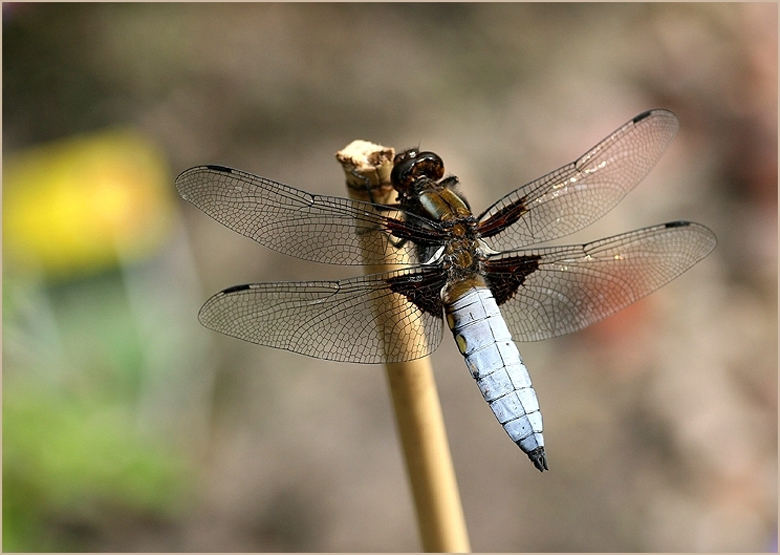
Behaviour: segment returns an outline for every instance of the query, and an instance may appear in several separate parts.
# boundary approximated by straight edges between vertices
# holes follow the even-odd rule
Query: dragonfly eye
[[[394,187],[400,191],[407,191],[412,185],[416,181],[421,177],[426,177],[432,180],[438,180],[442,178],[444,174],[444,165],[442,160],[439,156],[432,152],[419,152],[415,149],[410,149],[396,155],[394,162],[394,166],[391,173],[391,180]]]
[[[409,159],[415,158],[419,153],[418,148],[412,147],[396,154],[393,161],[394,166],[399,164]]]

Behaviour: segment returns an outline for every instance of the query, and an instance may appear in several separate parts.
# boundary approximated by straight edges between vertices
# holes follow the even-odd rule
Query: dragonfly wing
[[[535,341],[574,332],[602,319],[638,300],[683,273],[712,251],[716,244],[715,235],[706,227],[692,222],[671,222],[641,229],[584,244],[529,250],[508,251],[491,256],[485,265],[486,277],[514,339],[518,341]]]
[[[670,111],[659,109],[641,113],[619,128],[575,161],[524,185],[500,199],[479,216],[479,232],[490,247],[499,251],[538,243],[571,234],[594,222],[617,204],[653,167],[677,131],[679,125],[676,116]]]
[[[340,264],[410,264],[416,261],[415,242],[436,241],[439,236],[436,223],[392,207],[336,197],[311,194],[272,180],[235,169],[212,165],[194,167],[180,174],[175,181],[180,195],[223,225],[275,251],[313,261]]]
[[[440,344],[442,325],[442,308],[440,295],[445,279],[442,270],[420,266],[415,268],[336,281],[283,282],[250,284],[231,287],[211,297],[200,310],[199,319],[205,326],[227,335],[255,343],[327,360],[366,363],[397,362],[419,358],[430,354]]]

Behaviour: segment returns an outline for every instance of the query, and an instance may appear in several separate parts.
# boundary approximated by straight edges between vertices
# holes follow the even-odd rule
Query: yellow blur
[[[163,157],[145,137],[131,130],[111,130],[60,141],[11,155],[5,160],[3,175],[3,239],[6,270],[37,268],[59,277],[107,268],[117,263],[118,257],[127,262],[138,259],[158,249],[166,236],[171,222],[173,193],[170,173]]]

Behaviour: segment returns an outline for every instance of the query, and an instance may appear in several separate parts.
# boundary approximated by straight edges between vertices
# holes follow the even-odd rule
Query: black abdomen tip
[[[537,469],[542,472],[545,470],[549,470],[546,458],[546,454],[543,447],[539,447],[526,454],[529,458]]]

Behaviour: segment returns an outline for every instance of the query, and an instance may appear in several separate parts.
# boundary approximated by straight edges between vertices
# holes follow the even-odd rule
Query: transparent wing
[[[493,250],[505,250],[538,243],[570,234],[583,228],[595,221],[612,208],[645,176],[658,160],[678,129],[678,120],[671,111],[656,109],[638,115],[611,134],[575,161],[524,185],[501,198],[478,217],[480,234]]]
[[[391,207],[337,197],[314,195],[275,181],[238,170],[217,166],[198,166],[185,171],[176,178],[176,186],[182,197],[225,226],[275,251],[313,261],[340,264],[370,264],[375,263],[408,264],[416,262],[415,242],[422,244],[444,238],[438,232],[436,223]]]
[[[645,228],[584,244],[531,250],[519,250],[501,253],[490,257],[485,266],[488,281],[514,339],[520,341],[535,341],[565,334],[581,329],[614,313],[653,291],[683,273],[712,251],[716,244],[715,235],[706,227],[692,222],[672,222]]]
[[[441,341],[442,313],[440,293],[445,277],[440,270],[418,267],[412,269],[336,281],[258,283],[231,287],[211,297],[200,310],[199,319],[205,326],[224,334],[255,343],[291,351],[312,357],[336,361],[367,363],[397,362],[424,357],[435,349]]]

